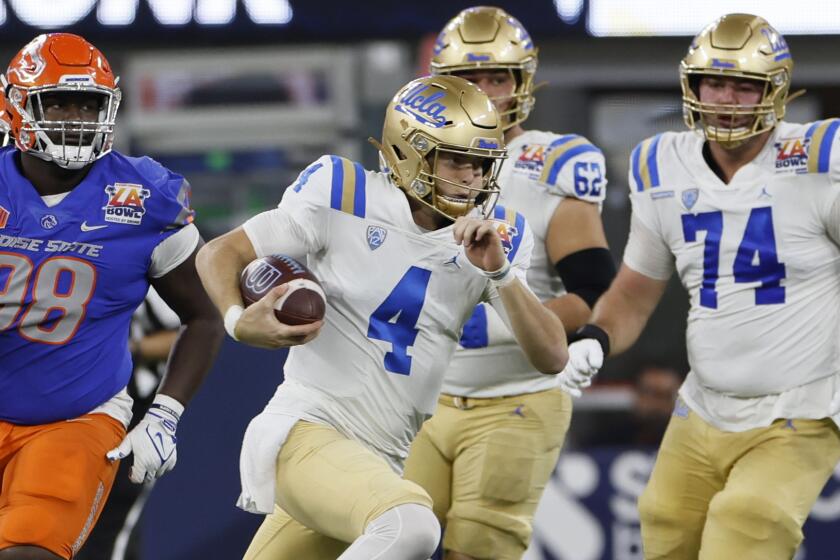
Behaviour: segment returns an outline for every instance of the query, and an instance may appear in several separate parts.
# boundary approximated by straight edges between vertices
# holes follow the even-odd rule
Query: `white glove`
[[[574,397],[580,397],[583,389],[591,385],[592,378],[603,365],[604,353],[600,343],[594,339],[582,339],[571,344],[568,349],[569,359],[565,369],[557,375],[559,388],[565,391]]]
[[[133,452],[134,458],[129,477],[131,481],[138,484],[158,478],[173,468],[177,462],[176,435],[177,424],[184,409],[182,404],[169,396],[158,394],[142,420],[126,436],[118,447],[108,452],[106,456],[110,461],[121,460]]]

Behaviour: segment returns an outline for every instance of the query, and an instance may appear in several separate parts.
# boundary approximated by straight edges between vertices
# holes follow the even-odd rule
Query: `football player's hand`
[[[258,301],[244,309],[235,327],[236,339],[250,345],[263,348],[274,349],[304,344],[315,338],[323,325],[323,320],[304,325],[287,325],[280,322],[274,314],[274,303],[289,289],[288,285],[281,285],[272,289]]]
[[[501,269],[505,264],[506,258],[498,231],[498,223],[490,220],[485,220],[474,218],[460,217],[456,220],[453,230],[456,243],[465,247],[465,253],[468,259],[474,266],[487,272],[493,272]]]
[[[133,461],[129,476],[131,481],[138,484],[156,479],[173,468],[177,462],[176,437],[177,424],[184,408],[182,404],[169,396],[158,394],[142,420],[128,433],[119,446],[105,454],[109,461],[122,460],[133,453]]]
[[[590,385],[593,377],[602,367],[604,359],[604,352],[599,342],[594,339],[582,339],[571,344],[568,349],[569,359],[565,369],[557,375],[559,388],[576,397],[580,397],[583,389]]]

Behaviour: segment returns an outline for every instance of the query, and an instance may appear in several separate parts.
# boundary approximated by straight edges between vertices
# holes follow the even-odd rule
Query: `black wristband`
[[[585,324],[568,337],[568,344],[585,339],[595,339],[600,345],[605,357],[609,356],[610,342],[608,333],[599,326],[592,324]]]

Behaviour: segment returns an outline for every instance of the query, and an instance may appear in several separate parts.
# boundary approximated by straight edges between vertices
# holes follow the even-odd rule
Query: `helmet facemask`
[[[683,88],[683,109],[684,119],[689,128],[701,130],[707,140],[714,141],[726,149],[734,149],[741,145],[748,139],[773,129],[784,114],[789,86],[789,78],[783,69],[769,76],[751,75],[742,72],[713,74],[706,72],[681,69]],[[700,81],[705,76],[721,78],[747,79],[761,84],[763,89],[758,103],[751,105],[721,104],[701,102],[699,93]],[[722,125],[727,121],[735,123],[743,117],[752,117],[750,121],[730,126]]]
[[[438,145],[425,156],[425,163],[411,185],[411,193],[415,198],[451,220],[468,214],[477,206],[485,219],[490,216],[499,196],[498,176],[500,172],[503,158],[493,154],[494,150],[480,150],[485,153],[478,153],[474,150],[465,151],[461,148],[442,145]],[[468,156],[481,158],[482,176],[478,186],[468,185],[446,178],[438,174],[439,170],[438,166],[440,158],[445,154],[461,157]],[[443,185],[450,187],[458,194],[446,194]]]
[[[16,142],[22,150],[46,161],[51,161],[66,169],[80,169],[107,154],[112,149],[116,115],[122,94],[118,88],[113,89],[93,84],[60,84],[26,89],[12,86],[8,92],[8,102],[21,117],[22,123]],[[44,99],[54,95],[69,95],[73,94],[89,95],[98,97],[99,109],[96,121],[76,120],[46,120]]]

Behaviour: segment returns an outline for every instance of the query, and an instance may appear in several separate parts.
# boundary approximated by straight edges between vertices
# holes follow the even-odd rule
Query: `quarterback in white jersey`
[[[245,556],[250,559],[340,558],[346,560],[377,558],[388,550],[400,550],[400,558],[426,560],[438,545],[439,525],[431,510],[431,498],[417,485],[399,477],[412,439],[434,409],[443,375],[462,328],[478,302],[487,301],[504,317],[538,370],[555,374],[566,361],[564,326],[529,290],[524,277],[534,240],[526,224],[505,221],[506,209],[495,205],[499,164],[505,155],[500,120],[487,96],[467,81],[452,76],[416,79],[399,91],[388,107],[380,150],[386,171],[373,173],[339,156],[324,156],[303,171],[296,182],[286,190],[278,208],[256,216],[236,230],[209,244],[199,260],[202,278],[225,317],[229,333],[241,341],[268,347],[293,346],[286,363],[284,383],[246,432],[241,458],[242,492],[239,505],[249,511],[269,514]],[[328,300],[325,321],[298,327],[283,326],[273,315],[273,303],[286,290],[282,288],[243,311],[237,277],[252,258],[278,253],[304,258],[322,283]]]
[[[433,497],[435,512],[445,528],[444,547],[449,559],[490,558],[500,560],[521,558],[530,540],[532,519],[542,491],[555,465],[571,419],[571,396],[558,388],[558,378],[545,376],[533,368],[516,343],[516,339],[493,308],[479,304],[466,326],[445,377],[438,409],[415,440],[406,468],[406,477],[424,487]],[[534,231],[534,247],[526,280],[544,304],[558,315],[569,333],[586,323],[595,302],[614,276],[615,268],[607,247],[599,212],[607,187],[603,152],[579,135],[524,130],[521,125],[532,109],[537,50],[520,22],[497,7],[474,7],[461,12],[447,24],[435,43],[432,73],[457,75],[474,83],[490,96],[503,118],[508,157],[499,176],[503,206],[517,209]],[[578,387],[561,384],[563,388],[580,395]]]
[[[591,324],[583,328],[593,337],[572,344],[569,369],[576,377],[593,374],[605,354],[623,351],[633,343],[660,297],[671,274],[676,270],[690,297],[687,342],[691,371],[683,386],[650,481],[639,502],[645,559],[790,559],[802,540],[801,527],[840,456],[840,434],[832,418],[831,400],[840,388],[840,322],[840,154],[837,118],[803,125],[783,122],[793,62],[785,39],[761,17],[732,13],[716,21],[695,38],[680,67],[687,124],[703,132],[666,133],[643,141],[632,153],[629,172],[633,217],[623,266],[614,283],[596,307]]]

